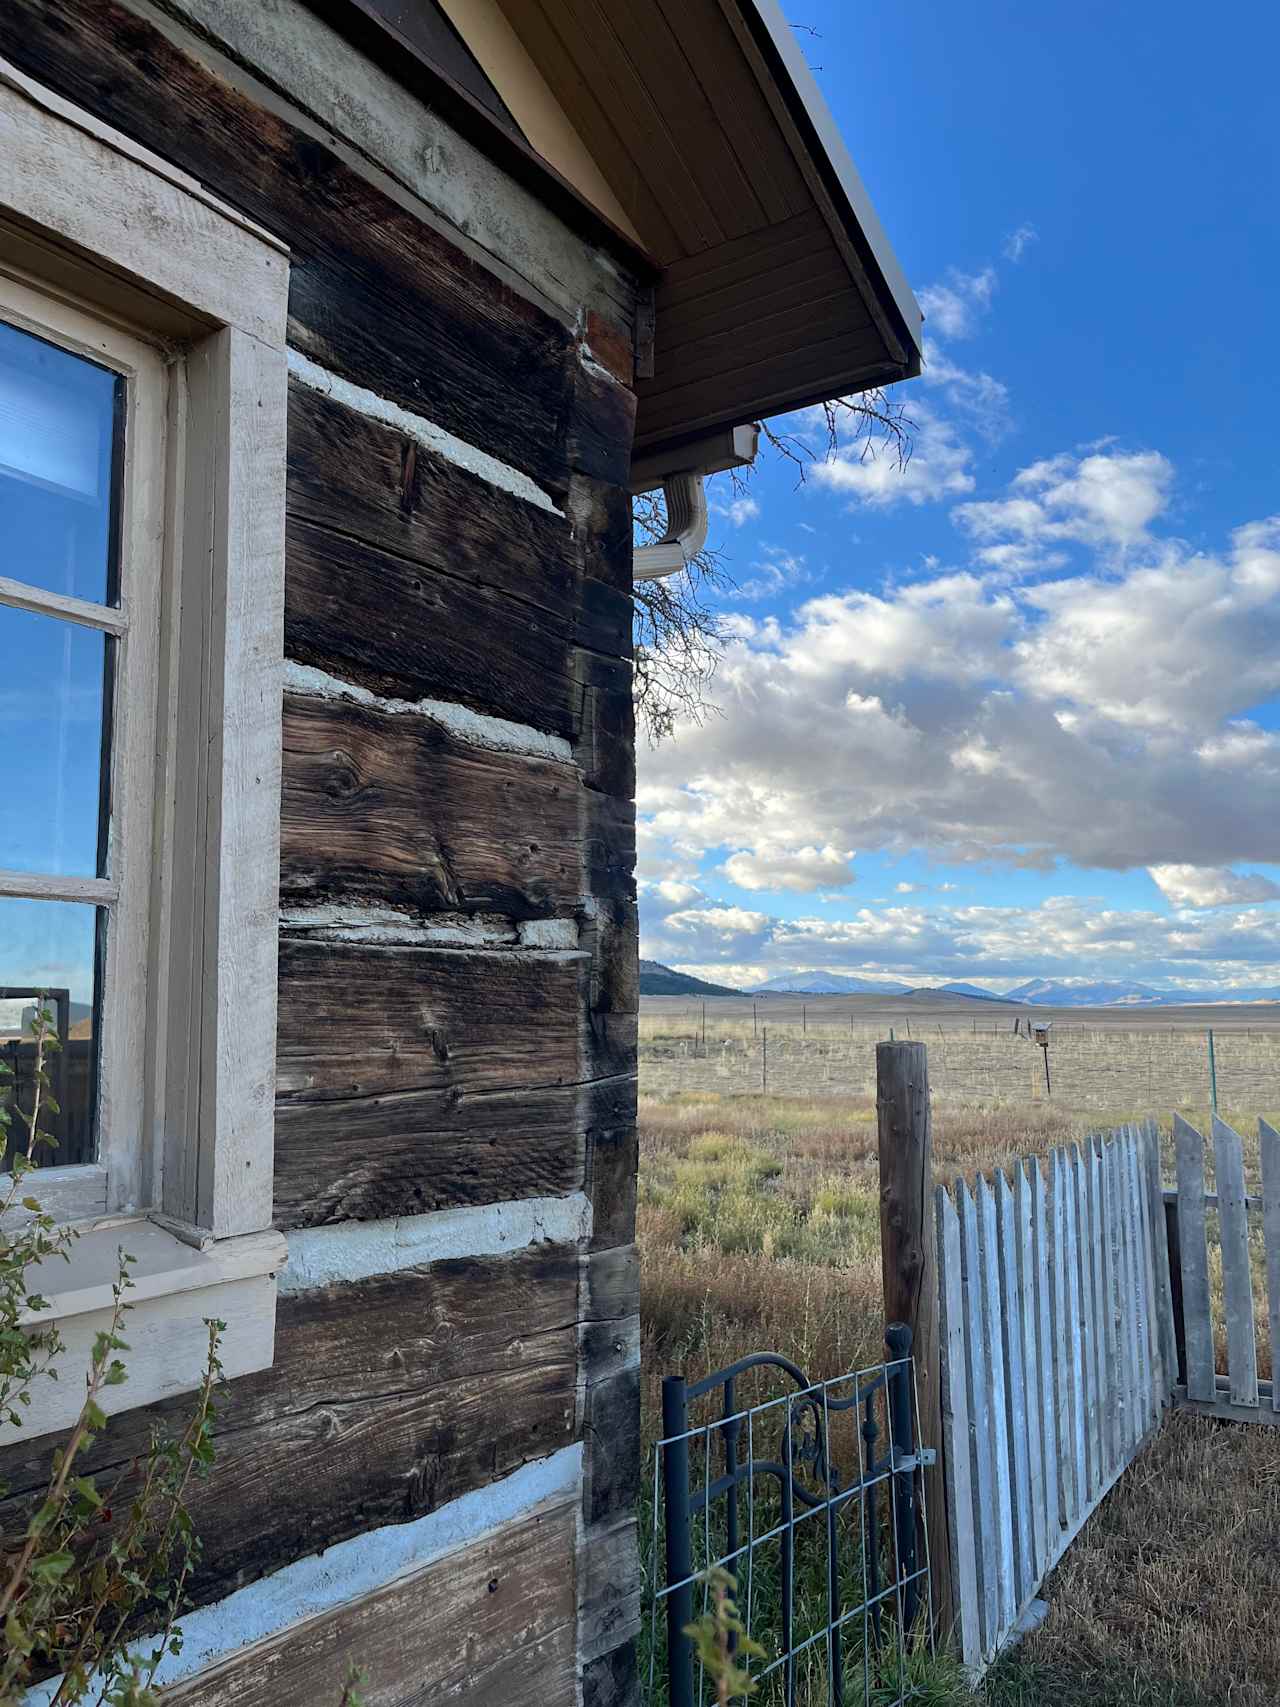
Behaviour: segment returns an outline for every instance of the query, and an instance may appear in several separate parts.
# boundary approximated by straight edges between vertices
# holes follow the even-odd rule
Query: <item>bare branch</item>
[[[681,575],[637,582],[634,587],[634,692],[637,720],[652,745],[672,734],[678,721],[701,722],[716,712],[707,695],[722,653],[725,633],[713,600],[734,585],[720,552],[704,548]],[[914,424],[902,406],[877,389],[852,397],[836,399],[822,405],[821,428],[817,435],[761,424],[767,443],[796,469],[798,485],[804,482],[810,465],[856,450],[862,460],[890,454],[902,470],[910,460]],[[632,505],[637,544],[662,539],[667,527],[661,492],[640,494]],[[737,469],[730,475],[736,496],[748,491],[750,470]]]

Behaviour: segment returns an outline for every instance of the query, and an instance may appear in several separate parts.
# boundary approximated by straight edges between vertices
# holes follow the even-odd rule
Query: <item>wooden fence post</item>
[[[925,1475],[925,1514],[934,1607],[938,1631],[947,1635],[956,1623],[942,1458],[941,1388],[934,1197],[927,1053],[924,1043],[907,1041],[876,1044],[877,1102],[883,1290],[886,1322],[904,1321],[911,1329],[919,1399],[921,1444],[938,1452],[938,1467]]]

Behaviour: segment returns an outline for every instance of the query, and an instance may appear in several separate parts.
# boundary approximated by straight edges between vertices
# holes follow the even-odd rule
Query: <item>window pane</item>
[[[0,898],[0,1055],[15,1073],[7,1092],[13,1116],[9,1134],[10,1148],[26,1148],[26,1127],[20,1114],[31,1112],[35,1049],[30,1034],[30,1021],[42,991],[62,1045],[50,1058],[46,1069],[61,1112],[39,1124],[57,1140],[56,1149],[40,1148],[35,1158],[43,1166],[93,1161],[96,1153],[95,1112],[100,1001],[97,945],[100,931],[99,910],[83,904]]]
[[[100,632],[40,614],[0,606],[0,868],[58,875],[102,875],[106,806],[103,782],[110,724],[106,708],[111,639]]]
[[[119,375],[4,322],[0,322],[0,574],[41,588],[101,603],[115,603],[115,486],[125,384]]]

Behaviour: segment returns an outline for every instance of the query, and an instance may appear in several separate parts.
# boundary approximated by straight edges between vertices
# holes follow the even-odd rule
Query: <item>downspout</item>
[[[662,481],[668,526],[665,535],[658,541],[635,549],[633,556],[633,581],[668,577],[683,570],[705,545],[708,531],[708,512],[703,473],[695,469],[671,474]]]

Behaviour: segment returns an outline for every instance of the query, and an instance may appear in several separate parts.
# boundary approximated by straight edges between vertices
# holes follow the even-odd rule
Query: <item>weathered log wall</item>
[[[580,1451],[582,1472],[571,1500],[458,1531],[456,1550],[310,1622],[289,1621],[182,1683],[182,1702],[318,1703],[342,1683],[344,1655],[370,1670],[364,1698],[382,1707],[435,1698],[571,1703],[628,1702],[637,1592],[633,1527],[638,1369],[634,1219],[635,1008],[629,469],[634,276],[562,223],[294,0],[261,9],[218,0],[13,0],[0,13],[0,56],[182,168],[290,244],[292,273],[276,1220],[309,1241],[340,1240],[346,1272],[280,1297],[274,1368],[233,1383],[222,1413],[217,1467],[194,1501],[204,1549],[192,1601],[214,1612],[229,1595],[263,1593],[319,1550],[382,1535],[510,1485],[523,1466]],[[582,1202],[588,1236],[508,1249],[496,1235],[518,1203]],[[123,1416],[93,1449],[96,1468],[124,1464],[177,1403]],[[9,1519],[33,1493],[52,1441],[4,1453]],[[475,1229],[477,1256],[432,1261],[436,1224],[451,1251]],[[453,170],[424,171],[423,146],[445,151]],[[402,1265],[402,1233],[422,1256]]]

